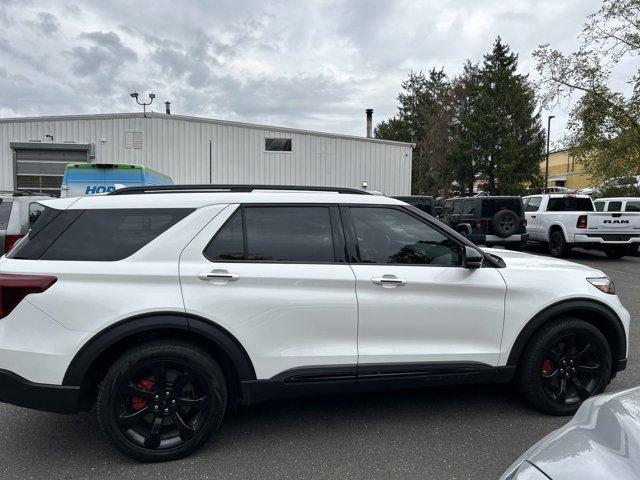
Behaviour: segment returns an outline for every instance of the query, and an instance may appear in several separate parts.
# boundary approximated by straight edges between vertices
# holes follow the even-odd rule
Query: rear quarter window
[[[130,256],[191,213],[194,209],[106,209],[84,210],[64,210],[46,209],[34,225],[27,238],[11,254],[11,258],[28,259],[79,261],[118,261]]]

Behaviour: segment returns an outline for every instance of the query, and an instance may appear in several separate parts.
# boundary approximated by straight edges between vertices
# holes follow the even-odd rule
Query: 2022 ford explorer
[[[50,200],[29,233],[0,263],[0,401],[53,412],[72,413],[95,406],[102,431],[124,453],[146,462],[184,457],[203,444],[218,427],[228,407],[287,396],[426,385],[517,380],[523,395],[538,408],[553,414],[572,414],[585,398],[602,391],[614,375],[626,366],[629,315],[615,295],[613,283],[600,271],[572,263],[508,251],[481,250],[439,221],[397,200],[344,189],[173,186],[128,188],[106,196]]]

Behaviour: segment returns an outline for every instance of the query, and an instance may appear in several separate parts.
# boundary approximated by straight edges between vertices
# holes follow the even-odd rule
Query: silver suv
[[[18,192],[0,192],[0,256],[9,251],[17,241],[27,234],[31,224],[35,221],[44,207],[37,202],[42,200],[51,199],[49,195],[24,191]]]

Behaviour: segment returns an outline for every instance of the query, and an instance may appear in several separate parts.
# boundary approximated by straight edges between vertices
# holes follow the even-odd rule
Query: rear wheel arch
[[[238,401],[241,395],[240,382],[256,379],[254,367],[247,353],[240,343],[224,328],[208,320],[199,317],[176,313],[154,313],[125,319],[98,333],[81,348],[68,367],[62,385],[80,386],[80,410],[89,410],[96,400],[97,387],[117,358],[140,343],[161,339],[177,340],[194,344],[201,347],[219,363],[229,384],[229,401]]]
[[[607,340],[612,354],[612,373],[618,372],[620,361],[626,359],[627,351],[626,335],[622,323],[615,312],[608,306],[595,300],[583,300],[570,300],[557,303],[546,308],[531,319],[520,332],[510,351],[507,362],[507,366],[517,366],[520,359],[528,343],[540,329],[560,318],[572,317],[584,320],[593,325],[602,333]]]
[[[567,236],[563,226],[558,224],[552,224],[549,228],[548,233],[548,237],[546,238],[550,239],[551,236],[554,231],[559,231],[561,232],[563,236],[565,241],[567,242]]]

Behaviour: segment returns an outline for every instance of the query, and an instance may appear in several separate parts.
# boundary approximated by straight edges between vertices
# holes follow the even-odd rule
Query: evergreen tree
[[[451,181],[447,165],[451,144],[450,128],[452,113],[452,87],[443,70],[432,69],[427,76],[422,72],[410,74],[408,79],[402,83],[402,91],[398,97],[399,105],[398,114],[387,121],[380,122],[375,130],[376,138],[411,142],[415,144],[412,161],[412,194],[439,194],[447,191]]]
[[[492,194],[520,194],[528,187],[540,184],[539,164],[544,152],[545,135],[541,125],[539,113],[536,113],[536,101],[534,89],[526,76],[517,73],[518,56],[509,49],[498,37],[494,44],[492,52],[484,56],[484,62],[478,73],[478,83],[469,99],[472,105],[469,109],[470,117],[463,120],[470,126],[468,140],[477,156],[477,161],[474,168],[484,184],[484,189]]]

